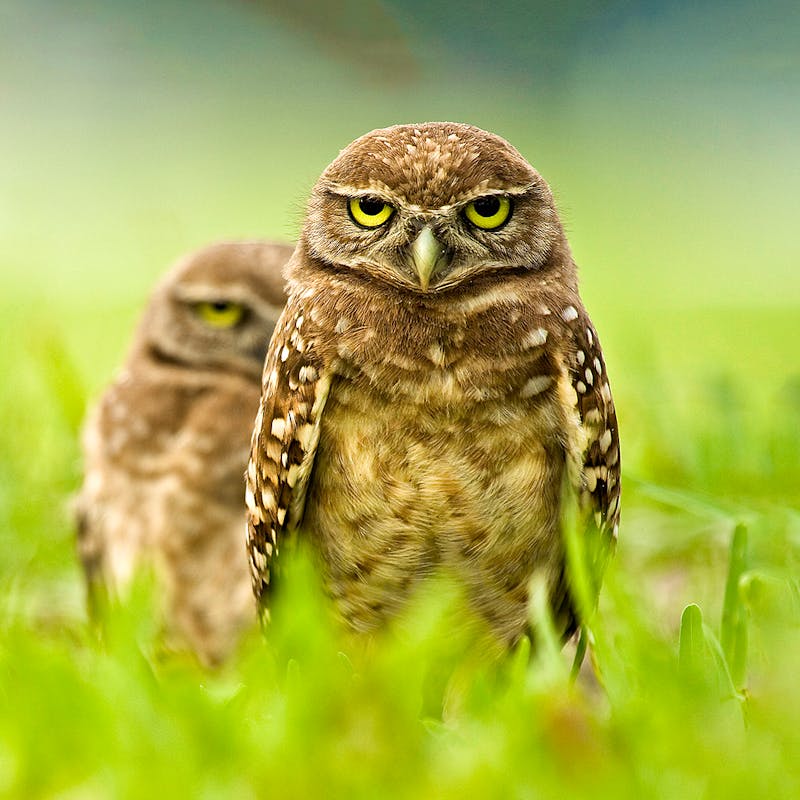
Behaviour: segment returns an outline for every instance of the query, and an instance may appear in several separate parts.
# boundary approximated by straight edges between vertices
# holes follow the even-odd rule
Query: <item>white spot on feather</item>
[[[570,322],[578,318],[578,313],[575,307],[570,305],[563,309],[561,313],[562,319],[566,322]]]
[[[542,328],[538,328],[531,331],[523,342],[523,346],[526,348],[536,347],[544,345],[548,336],[548,331]]]
[[[252,550],[252,562],[254,566],[258,571],[262,571],[266,569],[267,565],[267,558],[263,553],[256,549]]]
[[[312,365],[307,365],[300,368],[298,375],[300,381],[304,383],[308,382],[312,382],[317,379],[318,375],[316,368]]]
[[[599,426],[602,421],[602,416],[599,410],[594,408],[587,412],[584,420],[586,425],[595,426]]]
[[[455,309],[466,314],[478,313],[489,309],[496,305],[503,304],[509,305],[521,302],[519,295],[514,289],[502,283],[491,287],[477,294],[467,298],[455,304]]]
[[[436,365],[442,367],[445,365],[445,354],[443,348],[438,342],[434,342],[428,350],[428,358]]]
[[[271,434],[277,438],[282,440],[285,434],[286,430],[286,420],[282,418],[274,418],[271,424]]]
[[[268,511],[272,511],[276,509],[276,504],[274,494],[270,488],[266,488],[261,490],[261,499],[263,508]]]
[[[529,398],[538,394],[539,394],[549,387],[553,380],[552,376],[546,375],[539,375],[531,378],[525,383],[520,392],[520,396],[523,398]]]
[[[262,522],[264,521],[263,515],[260,508],[256,504],[254,494],[250,486],[248,485],[245,492],[245,499],[247,508],[251,515],[259,521]]]

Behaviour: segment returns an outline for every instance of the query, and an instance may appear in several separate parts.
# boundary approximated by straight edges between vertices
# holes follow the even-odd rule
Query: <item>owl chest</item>
[[[554,573],[560,562],[558,492],[565,463],[556,410],[548,404],[531,405],[505,396],[476,403],[453,381],[454,402],[426,407],[424,386],[411,394],[401,391],[392,396],[345,378],[334,383],[325,408],[303,525],[320,546],[334,598],[339,598],[343,615],[357,627],[368,628],[398,608],[420,578],[442,568],[462,576],[489,618],[500,618],[503,631],[523,624],[526,586],[537,566]]]

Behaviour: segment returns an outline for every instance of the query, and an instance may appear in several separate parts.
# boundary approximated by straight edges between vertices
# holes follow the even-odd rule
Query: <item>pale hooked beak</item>
[[[410,252],[411,264],[418,277],[421,288],[427,290],[432,276],[438,267],[445,265],[449,262],[450,256],[445,246],[437,239],[430,226],[425,225],[411,245]]]

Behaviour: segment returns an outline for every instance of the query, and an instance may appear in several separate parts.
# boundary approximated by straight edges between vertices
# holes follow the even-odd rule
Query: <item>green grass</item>
[[[797,666],[800,661],[800,515],[797,502],[800,442],[796,395],[743,380],[718,366],[702,378],[701,358],[674,341],[671,352],[634,334],[636,322],[609,315],[609,361],[622,374],[616,383],[625,457],[624,514],[619,550],[607,573],[599,610],[593,621],[595,664],[603,684],[570,679],[570,660],[541,626],[532,657],[526,643],[500,662],[476,657],[486,646],[452,633],[452,615],[465,613],[445,583],[425,595],[396,629],[369,648],[346,637],[330,622],[311,568],[300,558],[286,577],[267,642],[256,634],[227,668],[213,675],[161,656],[146,583],[113,615],[107,641],[98,643],[87,626],[67,511],[68,498],[80,479],[77,427],[86,398],[86,378],[73,351],[85,334],[63,335],[44,307],[24,344],[0,355],[10,391],[2,395],[0,451],[0,791],[13,796],[144,796],[156,790],[180,796],[505,797],[795,797],[800,793]],[[25,327],[25,313],[8,308],[4,333]],[[694,325],[709,324],[716,315],[700,311]]]

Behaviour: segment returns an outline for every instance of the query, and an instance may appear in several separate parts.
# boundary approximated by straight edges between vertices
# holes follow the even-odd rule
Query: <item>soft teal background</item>
[[[654,358],[680,359],[681,367],[700,370],[735,353],[775,389],[793,353],[780,350],[800,304],[800,240],[796,234],[800,175],[799,14],[795,3],[623,3],[511,4],[494,10],[481,3],[301,4],[292,12],[264,2],[21,2],[6,0],[0,10],[0,73],[2,77],[0,149],[0,257],[4,302],[44,315],[58,325],[93,389],[119,357],[126,332],[154,279],[181,252],[220,237],[263,236],[290,239],[298,232],[304,200],[315,178],[343,145],[370,128],[415,120],[457,119],[498,132],[514,143],[552,184],[581,269],[585,297],[612,354],[632,338]],[[686,318],[698,309],[716,311],[708,325]],[[612,360],[617,381],[625,379],[619,357]]]
[[[540,22],[534,3],[490,9],[481,3],[385,5],[384,15],[396,19],[399,55],[386,63],[371,57],[369,28],[351,35],[340,52],[325,37],[325,6],[313,3],[307,18],[285,21],[259,2],[21,2],[6,0],[0,12],[0,74],[2,78],[2,256],[6,275],[23,275],[56,296],[86,281],[105,296],[118,298],[144,289],[168,260],[186,248],[222,235],[294,236],[307,189],[320,171],[350,139],[373,127],[414,120],[458,119],[486,127],[510,139],[553,184],[595,305],[627,307],[792,305],[800,301],[796,190],[800,167],[796,4],[668,3],[554,4]]]

